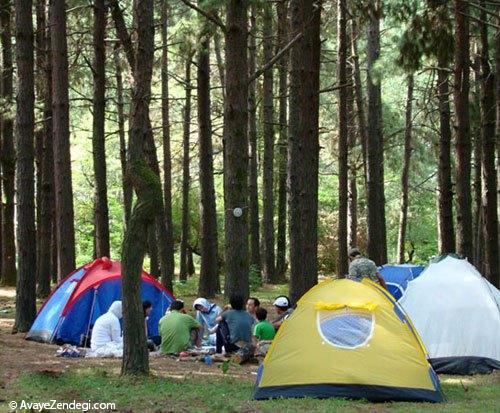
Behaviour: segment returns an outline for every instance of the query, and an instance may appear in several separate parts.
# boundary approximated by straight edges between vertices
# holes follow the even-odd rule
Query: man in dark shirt
[[[243,297],[239,296],[233,296],[230,300],[230,302],[232,309],[225,311],[215,320],[219,322],[217,330],[216,345],[216,352],[221,354],[223,346],[227,354],[228,353],[235,352],[240,348],[243,343],[251,343],[252,339],[252,327],[255,321],[253,317],[245,311],[245,301]]]

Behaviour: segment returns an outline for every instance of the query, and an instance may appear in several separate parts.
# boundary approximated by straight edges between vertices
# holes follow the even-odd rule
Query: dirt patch
[[[114,373],[118,374],[121,367],[121,359],[60,358],[55,356],[58,346],[24,340],[24,334],[10,334],[14,319],[0,319],[0,387],[4,387],[24,373],[37,372],[48,372],[55,375],[61,374],[62,372],[87,368],[105,369]],[[180,379],[197,376],[209,377],[233,377],[242,380],[255,381],[257,365],[230,365],[228,372],[224,374],[220,368],[220,364],[207,365],[198,361],[179,361],[173,356],[150,357],[150,365],[152,373],[159,376]]]

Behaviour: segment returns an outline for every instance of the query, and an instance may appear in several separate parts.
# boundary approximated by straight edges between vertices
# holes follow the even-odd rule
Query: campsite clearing
[[[438,408],[440,413],[481,412],[494,412],[500,404],[500,373],[484,376],[440,376],[446,401],[439,405],[424,403],[382,403],[374,404],[362,401],[351,401],[339,399],[318,400],[314,399],[285,399],[258,402],[251,400],[257,366],[231,366],[226,374],[222,373],[219,365],[208,365],[192,362],[179,362],[171,358],[151,358],[152,376],[141,381],[119,378],[120,360],[55,358],[58,346],[25,341],[22,335],[10,335],[13,321],[13,295],[4,289],[0,291],[0,391],[0,412],[10,412],[9,401],[47,402],[54,399],[61,402],[82,401],[115,402],[117,412],[153,412],[212,411],[231,412],[284,411],[288,412],[301,411],[386,412],[435,412]],[[255,291],[256,296],[267,296],[268,290]]]

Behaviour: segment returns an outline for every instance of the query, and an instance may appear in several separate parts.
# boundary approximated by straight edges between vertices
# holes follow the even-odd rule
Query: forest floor
[[[285,399],[259,402],[251,400],[257,369],[256,365],[231,365],[225,374],[219,364],[207,365],[201,362],[183,361],[168,357],[154,357],[150,358],[151,376],[142,380],[124,379],[119,376],[121,361],[116,359],[76,359],[54,357],[58,346],[25,341],[24,335],[11,333],[14,317],[14,290],[0,287],[0,412],[16,411],[9,406],[10,402],[45,402],[53,400],[70,403],[74,400],[81,402],[99,402],[116,403],[113,411],[124,412],[267,412],[302,412],[306,411],[323,412],[339,411],[346,412],[433,412],[496,412],[500,405],[500,371],[493,375],[468,377],[454,376],[441,376],[441,382],[446,401],[440,405],[421,403],[374,403],[337,399],[316,400],[312,399]],[[267,308],[273,297],[284,292],[284,287],[265,286],[254,291],[254,295],[262,299]],[[176,289],[177,295],[190,304],[194,298],[190,281]]]

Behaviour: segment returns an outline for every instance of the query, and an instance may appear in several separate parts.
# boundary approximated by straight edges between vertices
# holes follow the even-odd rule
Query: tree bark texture
[[[378,266],[386,263],[385,209],[383,175],[383,143],[382,130],[381,83],[375,71],[376,63],[380,55],[380,24],[381,4],[379,0],[371,0],[369,7],[369,19],[367,31],[367,94],[368,98],[367,139],[366,149],[367,153],[367,230],[368,234],[367,245],[367,253],[369,258],[375,261]]]
[[[294,303],[317,282],[317,228],[318,194],[319,142],[318,120],[319,98],[320,38],[320,3],[309,0],[290,0],[291,34],[304,33],[291,50],[290,57],[290,92],[288,170],[289,212],[290,262],[290,282],[289,291],[290,299]]]
[[[249,224],[250,238],[250,264],[254,269],[260,273],[261,268],[260,239],[260,229],[258,185],[258,138],[257,134],[256,103],[256,93],[257,81],[253,81],[249,84],[248,97],[248,126],[249,152],[249,216],[250,220]],[[249,76],[253,76],[256,70],[256,42],[257,26],[256,5],[252,5],[250,15],[250,30],[251,34],[248,39],[248,68]]]
[[[163,189],[165,216],[165,261],[164,277],[162,277],[162,284],[171,291],[175,265],[174,260],[174,246],[173,233],[172,210],[172,174],[170,124],[170,115],[168,77],[168,27],[169,9],[168,2],[164,1],[161,7],[161,34],[162,44],[161,67],[162,114],[162,132],[163,154]]]
[[[191,64],[192,52],[188,51],[185,64],[185,103],[183,111],[183,167],[182,190],[182,212],[181,233],[180,256],[180,271],[179,278],[182,282],[187,280],[187,251],[189,240],[189,202],[190,180],[190,151],[191,97],[192,93],[191,76]]]
[[[456,165],[457,223],[456,231],[457,235],[456,241],[457,253],[464,257],[472,258],[472,221],[471,198],[471,143],[469,109],[469,68],[470,64],[469,41],[469,20],[467,16],[469,9],[468,4],[461,0],[454,0],[455,26],[455,57],[454,78],[455,130],[455,150],[457,161]]]
[[[122,281],[123,301],[124,350],[122,368],[122,374],[147,374],[149,370],[149,363],[140,293],[140,278],[147,241],[147,232],[143,229],[155,224],[155,218],[163,208],[162,195],[162,186],[158,175],[148,164],[146,151],[150,141],[151,128],[149,117],[149,107],[151,95],[151,84],[154,50],[153,0],[143,0],[136,3],[137,33],[137,48],[136,61],[134,83],[130,109],[128,173],[137,195],[137,201],[134,206],[122,245],[123,277]]]
[[[339,85],[338,96],[338,181],[339,188],[338,199],[339,204],[338,211],[338,230],[337,234],[338,242],[338,254],[337,271],[340,276],[346,275],[348,271],[348,181],[348,121],[347,100],[348,98],[347,81],[347,5],[346,0],[338,0],[337,3],[338,60],[337,71],[337,81]]]
[[[262,245],[263,249],[263,279],[269,283],[276,283],[275,268],[274,229],[274,115],[273,92],[273,67],[264,72],[263,77],[263,129],[264,147],[262,184],[263,190],[263,221],[262,223],[263,235]],[[265,3],[263,11],[263,58],[264,64],[271,60],[273,56],[273,18],[271,4]]]
[[[482,148],[482,199],[484,224],[483,231],[485,239],[485,275],[494,285],[498,286],[500,278],[498,217],[497,176],[495,169],[495,146],[496,142],[495,129],[495,79],[490,67],[489,58],[488,27],[486,23],[487,19],[486,11],[482,9],[480,26],[481,38],[481,71],[482,83],[481,106]],[[479,3],[484,7],[486,3],[482,0]],[[500,36],[499,31],[496,36]]]
[[[412,139],[413,117],[412,113],[413,105],[414,79],[414,74],[409,74],[407,78],[407,97],[405,115],[404,149],[403,168],[401,178],[401,197],[400,210],[399,227],[397,249],[397,259],[399,264],[405,263],[405,246],[407,229],[409,197],[409,180],[410,164],[412,149]]]
[[[95,182],[94,207],[95,241],[97,257],[110,256],[109,223],[109,218],[107,192],[105,138],[106,76],[105,70],[106,66],[105,37],[106,32],[107,8],[105,0],[94,0],[93,8],[94,14],[93,39],[94,52],[93,71],[94,90],[93,95],[93,131],[92,138],[93,158],[94,176]]]
[[[69,99],[67,35],[66,24],[66,2],[62,0],[51,0],[50,6],[51,45],[52,55],[53,133],[55,192],[56,207],[55,214],[58,248],[58,278],[61,279],[75,269],[75,242],[73,196],[71,176],[71,166],[69,120]]]
[[[226,53],[226,97],[224,109],[224,169],[225,235],[225,262],[226,266],[225,293],[226,297],[238,295],[245,297],[249,296],[248,223],[248,144],[247,131],[248,117],[247,110],[248,88],[247,33],[247,16],[248,2],[244,0],[229,0],[226,5],[226,25],[227,29],[225,39]]]
[[[2,138],[1,153],[1,158],[3,181],[2,180],[4,201],[2,207],[2,281],[4,285],[15,286],[17,277],[14,214],[15,206],[14,202],[15,192],[15,169],[16,165],[13,129],[13,121],[11,116],[13,103],[13,70],[11,28],[11,2],[8,0],[1,0],[0,5],[0,22],[2,29],[1,33],[2,53],[2,64],[1,97],[4,102],[3,113],[1,121],[1,134]]]
[[[52,245],[54,214],[55,205],[54,192],[52,117],[52,96],[51,89],[52,75],[50,49],[50,28],[47,23],[47,8],[48,2],[44,0],[37,0],[36,6],[37,26],[36,43],[37,47],[38,93],[38,100],[43,106],[43,120],[41,128],[42,140],[39,163],[41,171],[40,176],[39,213],[37,232],[38,249],[37,262],[37,296],[46,298],[50,293],[51,277],[57,273],[57,268],[52,265]]]
[[[16,145],[17,167],[16,179],[17,201],[16,207],[18,252],[18,271],[16,294],[16,310],[14,332],[28,332],[36,315],[36,250],[35,201],[34,138],[34,107],[35,101],[34,78],[34,36],[32,16],[32,0],[15,0],[17,78],[18,78],[16,116]]]
[[[453,190],[451,174],[451,155],[450,155],[452,136],[451,130],[450,99],[448,72],[446,71],[447,63],[445,59],[441,58],[438,61],[438,66],[443,69],[438,70],[438,77],[437,82],[439,106],[439,122],[440,126],[439,143],[438,178],[438,248],[440,254],[445,254],[455,252],[455,237],[453,217]]]
[[[279,82],[279,132],[277,156],[278,179],[277,226],[276,270],[276,277],[279,282],[285,282],[286,262],[286,247],[287,225],[286,221],[287,215],[287,160],[288,138],[288,121],[287,117],[288,105],[288,61],[289,57],[287,52],[278,62]],[[276,5],[278,20],[277,34],[278,38],[277,50],[281,50],[287,44],[288,32],[288,0],[280,0]]]
[[[201,263],[198,293],[200,297],[214,297],[220,290],[218,270],[218,239],[216,207],[214,180],[212,133],[210,87],[210,26],[204,19],[200,21],[201,29],[199,47],[198,51],[197,78],[198,129],[199,162],[200,178],[200,239]]]

